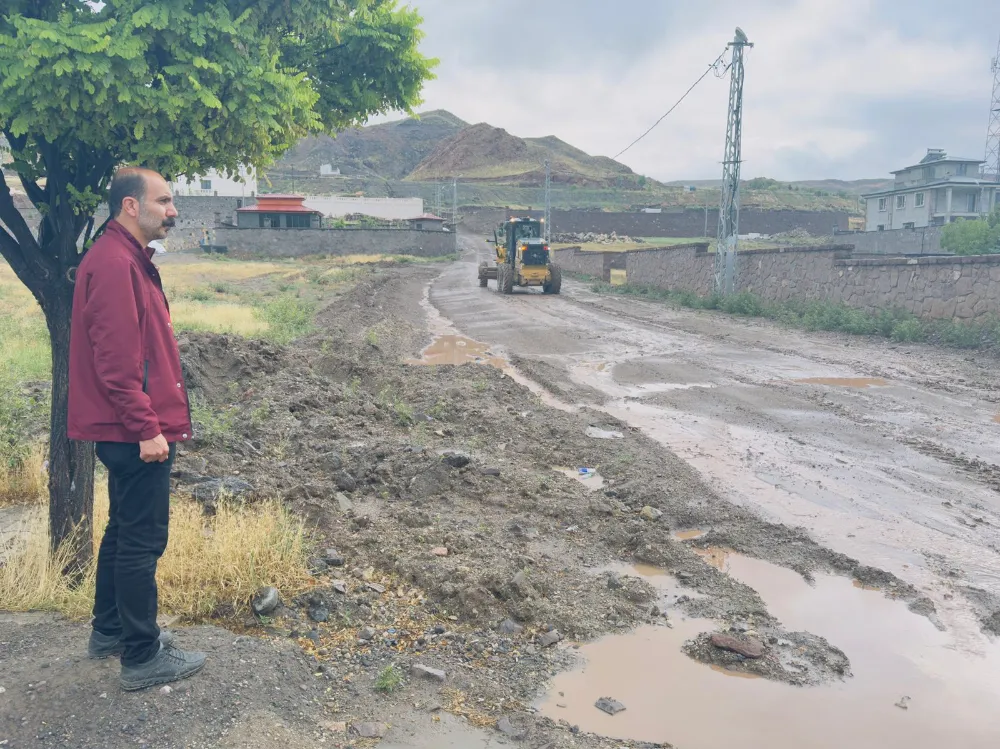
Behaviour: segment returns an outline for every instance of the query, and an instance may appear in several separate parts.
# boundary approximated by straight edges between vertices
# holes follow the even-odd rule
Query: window
[[[975,192],[968,195],[968,213],[975,213],[977,210],[977,200],[978,196]]]
[[[878,210],[881,212],[885,212],[887,209],[887,198],[879,198],[878,203]]]
[[[287,228],[310,228],[311,224],[311,214],[288,214],[285,216]]]
[[[259,216],[259,226],[262,228],[281,228],[281,214],[261,213]]]
[[[879,231],[883,231],[885,230],[885,226],[884,224],[880,224],[877,226],[877,230]]]
[[[914,229],[915,227],[915,222],[904,222],[902,228],[905,229]]]
[[[897,195],[895,199],[895,205],[896,209],[905,209],[906,205],[906,195]]]
[[[967,172],[967,164],[962,163],[958,165],[957,170],[957,176],[966,176]]]
[[[212,181],[209,179],[201,179],[200,183],[201,185],[201,190],[212,190]]]
[[[915,199],[914,203],[915,207],[919,208],[924,206],[925,198],[925,194],[921,192],[914,195]]]

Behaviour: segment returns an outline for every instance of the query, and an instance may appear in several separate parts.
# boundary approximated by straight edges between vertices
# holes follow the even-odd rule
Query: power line
[[[612,158],[616,159],[630,149],[649,134],[656,127],[670,114],[674,111],[700,82],[707,76],[709,72],[715,69],[725,57],[728,51],[728,47],[714,62],[710,64],[706,70],[669,110],[662,116],[646,131],[625,148]]]

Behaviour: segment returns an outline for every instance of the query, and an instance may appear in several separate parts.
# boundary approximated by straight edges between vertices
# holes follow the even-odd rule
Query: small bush
[[[256,313],[270,326],[264,336],[279,343],[287,343],[294,339],[308,334],[312,329],[316,306],[314,302],[291,296],[283,296],[267,301],[257,308]]]
[[[378,675],[375,682],[374,689],[379,692],[386,694],[396,691],[403,684],[403,677],[398,668],[394,665],[389,665],[382,669]]]

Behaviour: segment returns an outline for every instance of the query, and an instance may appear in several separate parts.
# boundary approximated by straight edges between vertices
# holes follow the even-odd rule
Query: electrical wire
[[[612,158],[615,160],[630,149],[649,134],[656,127],[670,114],[676,109],[691,92],[708,74],[711,71],[715,70],[718,78],[726,71],[724,70],[722,74],[718,74],[718,67],[728,52],[728,47],[714,62],[710,64],[706,70],[691,86],[669,110],[662,116],[646,131],[621,151]]]

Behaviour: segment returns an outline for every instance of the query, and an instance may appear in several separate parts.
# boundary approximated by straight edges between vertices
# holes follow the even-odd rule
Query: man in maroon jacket
[[[156,566],[168,540],[170,474],[177,442],[190,439],[192,430],[189,406],[168,306],[148,243],[165,237],[177,214],[169,186],[159,174],[145,169],[127,168],[118,171],[110,185],[109,203],[112,219],[85,255],[77,270],[71,326],[68,437],[96,443],[97,455],[109,472],[110,515],[98,556],[93,628],[87,652],[93,659],[121,655],[121,688],[135,690],[188,677],[202,668],[206,655],[173,648],[172,637],[157,626]]]

